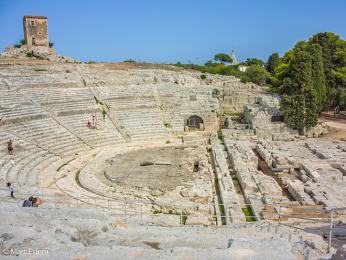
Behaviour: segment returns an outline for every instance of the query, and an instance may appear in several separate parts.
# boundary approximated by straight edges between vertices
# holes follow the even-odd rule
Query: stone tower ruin
[[[48,34],[48,21],[47,17],[41,16],[24,16],[23,19],[24,34],[24,38],[29,49],[30,48],[34,46],[41,47],[49,47]]]

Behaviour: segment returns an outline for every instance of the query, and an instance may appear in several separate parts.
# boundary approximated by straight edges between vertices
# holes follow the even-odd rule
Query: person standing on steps
[[[7,143],[7,147],[9,154],[9,155],[13,155],[14,153],[13,144],[11,138]]]
[[[11,198],[14,198],[15,200],[14,193],[14,187],[9,181],[7,184],[8,190],[9,188]]]
[[[95,129],[97,128],[97,120],[95,115],[93,113],[92,118],[92,128]]]

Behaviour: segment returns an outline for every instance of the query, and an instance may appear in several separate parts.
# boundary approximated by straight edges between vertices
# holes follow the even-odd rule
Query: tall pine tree
[[[275,68],[279,65],[280,59],[279,54],[277,53],[273,53],[268,59],[268,60],[266,64],[266,68],[269,73],[274,74],[275,70]]]
[[[309,52],[302,50],[297,50],[294,57],[291,60],[288,69],[288,77],[285,79],[283,84],[286,91],[282,99],[281,104],[285,120],[289,126],[301,130],[305,134],[306,127],[317,125],[318,114],[317,103],[317,95],[314,86],[312,67],[312,59]]]

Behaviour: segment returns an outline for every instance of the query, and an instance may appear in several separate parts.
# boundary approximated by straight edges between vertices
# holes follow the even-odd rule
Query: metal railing
[[[155,224],[155,219],[162,224],[170,222],[173,225],[185,225],[188,218],[193,217],[195,221],[193,222],[197,225],[199,217],[201,225],[208,223],[214,226],[227,226],[232,223],[232,219],[240,216],[233,216],[232,212],[236,207],[239,213],[241,209],[249,211],[250,204],[238,205],[228,205],[211,203],[214,207],[214,213],[209,213],[201,211],[194,214],[188,213],[194,205],[198,207],[199,203],[188,203],[181,201],[174,204],[164,204],[155,202],[141,201],[137,201],[126,199],[117,199],[79,196],[81,197],[66,197],[62,199],[57,197],[45,195],[41,193],[31,193],[15,192],[16,200],[10,198],[8,189],[0,189],[0,191],[6,192],[6,195],[2,196],[10,199],[2,199],[3,202],[10,203],[12,202],[17,204],[17,207],[21,207],[24,200],[31,196],[41,198],[44,203],[38,207],[44,208],[63,209],[88,209],[101,210],[121,219],[126,223],[134,223],[145,224],[145,222]],[[251,222],[259,220],[254,214],[244,214],[243,219],[247,220]],[[172,221],[172,219],[177,219],[177,221]]]
[[[282,223],[281,219],[286,217],[300,219],[306,221],[310,221],[318,223],[323,223],[328,224],[329,228],[327,229],[328,233],[327,237],[328,239],[328,253],[331,253],[334,224],[333,221],[335,221],[335,217],[341,213],[342,212],[344,216],[346,213],[346,207],[334,208],[329,209],[317,208],[305,208],[294,206],[283,206],[279,205],[279,211],[278,209],[279,219],[279,223],[285,225],[297,228],[296,226],[283,223]],[[283,214],[282,208],[289,208],[293,210],[295,209],[299,211],[297,215],[287,214]],[[309,217],[302,217],[299,213],[300,212],[310,212]],[[303,228],[299,228],[306,232],[308,232],[308,230]],[[314,212],[318,213],[320,214],[314,214]],[[322,215],[325,214],[325,216]]]
[[[158,224],[172,226],[184,226],[189,218],[194,217],[194,222],[190,225],[205,225],[207,221],[209,226],[228,226],[233,223],[240,223],[245,219],[246,222],[260,221],[257,214],[253,213],[253,205],[249,204],[233,205],[218,204],[214,203],[214,213],[209,214],[206,212],[202,212],[194,214],[190,214],[192,203],[188,205],[183,201],[175,204],[166,205],[155,202],[141,201],[137,201],[125,199],[116,199],[93,197],[83,197],[83,196],[71,198],[67,197],[62,200],[56,197],[44,195],[40,193],[38,195],[34,194],[15,192],[16,200],[11,200],[7,189],[0,189],[0,191],[6,191],[6,196],[10,199],[2,199],[0,201],[8,203],[15,203],[17,207],[21,207],[22,202],[30,196],[39,196],[44,202],[42,208],[81,209],[88,209],[101,210],[108,213],[112,216],[122,219],[124,223],[153,225]],[[331,250],[335,217],[338,217],[341,213],[346,214],[346,207],[342,208],[322,209],[324,208],[307,208],[285,205],[273,205],[277,210],[279,224],[299,229],[301,228],[284,222],[284,218],[299,219],[303,221],[310,221],[318,223],[324,223],[329,225],[328,232],[328,250]],[[293,210],[297,210],[298,214],[287,214],[284,210],[285,208]],[[152,210],[153,206],[164,208],[164,210]],[[241,209],[243,216],[239,214]],[[200,224],[198,224],[198,218],[200,218]],[[72,199],[67,202],[66,199]],[[231,213],[237,213],[235,216]],[[238,218],[239,221],[234,221]]]

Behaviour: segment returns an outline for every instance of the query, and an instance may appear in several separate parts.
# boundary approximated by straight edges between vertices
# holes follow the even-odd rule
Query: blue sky
[[[329,31],[335,32],[345,39],[346,35],[346,0],[241,0],[237,1],[229,0],[88,0],[0,0],[0,49],[16,42],[23,38],[22,17],[27,14],[48,16],[49,22],[49,36],[59,54],[68,56],[85,61],[91,60],[100,61],[122,61],[128,59],[133,59],[151,62],[166,63],[184,62],[203,63],[213,58],[214,54],[221,52],[229,53],[234,48],[239,61],[250,57],[254,57],[266,60],[271,53],[276,52],[282,54],[289,49],[299,40],[306,39],[316,32]]]

